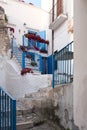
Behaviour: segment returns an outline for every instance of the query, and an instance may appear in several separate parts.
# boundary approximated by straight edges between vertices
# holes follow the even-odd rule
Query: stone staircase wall
[[[50,87],[46,87],[48,88],[41,89],[40,88],[38,92],[30,93],[32,94],[27,94],[26,93],[25,98],[21,98],[18,100],[17,101],[17,130],[29,130],[27,129],[32,130],[65,130],[60,128],[59,124],[56,124],[50,119],[55,118],[55,115],[53,115],[55,110],[53,106],[53,103],[51,98],[50,97],[49,92],[53,89]]]
[[[6,26],[5,19],[5,13],[3,8],[1,6],[0,9],[0,54],[3,56],[5,56],[10,48],[10,41],[8,35],[8,27]]]

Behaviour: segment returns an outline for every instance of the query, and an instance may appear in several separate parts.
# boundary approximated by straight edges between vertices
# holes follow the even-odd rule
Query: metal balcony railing
[[[55,85],[69,83],[73,81],[73,40],[72,42],[68,44],[68,45],[58,52],[55,52],[54,57],[54,83]]]
[[[16,100],[3,89],[0,87],[0,130],[16,130]]]

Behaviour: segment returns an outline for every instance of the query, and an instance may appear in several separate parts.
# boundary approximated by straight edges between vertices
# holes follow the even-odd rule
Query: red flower
[[[26,58],[30,59],[32,57],[28,54],[27,53]]]
[[[11,26],[10,31],[14,33],[14,27],[13,29]]]
[[[24,34],[25,37],[31,40],[32,39],[37,41],[40,42],[47,44],[49,44],[49,41],[42,39],[39,35],[31,34]]]
[[[40,50],[41,53],[47,53],[47,50]]]
[[[21,70],[21,75],[23,75],[27,73],[33,73],[33,70],[30,68],[25,68]]]

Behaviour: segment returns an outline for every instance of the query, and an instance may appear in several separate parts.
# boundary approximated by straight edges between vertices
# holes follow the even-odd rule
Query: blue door
[[[42,74],[48,74],[48,68],[47,57],[42,57]]]

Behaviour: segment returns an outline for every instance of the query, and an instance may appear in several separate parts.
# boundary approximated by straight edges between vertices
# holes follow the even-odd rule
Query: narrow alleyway
[[[57,118],[55,118],[54,113],[53,115],[54,111],[52,105],[52,100],[48,98],[48,91],[52,88],[47,88],[46,90],[44,89],[35,93],[33,93],[25,95],[25,97],[17,100],[17,130],[65,130],[63,128],[61,129],[59,125],[58,124],[59,122]]]
[[[44,123],[38,126],[36,126],[28,130],[63,130],[61,129],[57,126],[52,126],[51,122],[49,123]]]

